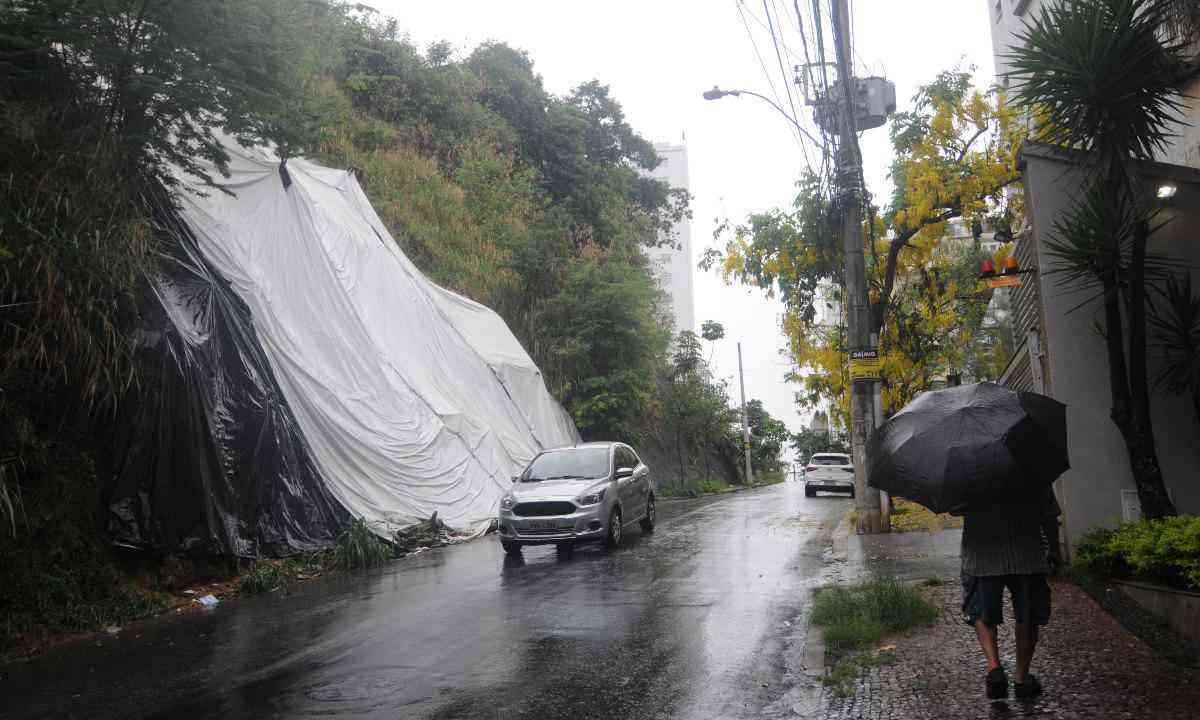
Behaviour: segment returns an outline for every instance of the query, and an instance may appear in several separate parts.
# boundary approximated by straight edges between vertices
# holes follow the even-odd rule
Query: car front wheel
[[[512,555],[521,554],[521,544],[507,540],[501,539],[501,545],[506,554]]]
[[[655,509],[655,497],[651,494],[647,500],[647,504],[644,516],[640,523],[643,533],[651,533],[654,531],[656,518]]]
[[[614,508],[610,515],[608,526],[604,541],[605,546],[611,549],[619,547],[622,537],[622,517],[619,509]]]

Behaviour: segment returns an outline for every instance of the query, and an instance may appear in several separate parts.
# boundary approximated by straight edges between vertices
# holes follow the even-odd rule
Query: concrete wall
[[[1162,158],[1164,162],[1192,167],[1200,167],[1200,79],[1186,88],[1182,102],[1185,108],[1183,121],[1171,125],[1170,130],[1174,136],[1169,141]]]
[[[1057,264],[1046,252],[1046,242],[1053,237],[1053,225],[1080,190],[1083,179],[1079,171],[1054,152],[1041,146],[1029,145],[1023,150],[1025,187],[1029,199],[1031,228],[1041,271],[1024,277],[1038,283],[1043,302],[1045,328],[1041,328],[1048,368],[1047,393],[1068,405],[1071,470],[1059,481],[1059,498],[1064,508],[1067,533],[1072,542],[1090,527],[1116,522],[1122,515],[1122,491],[1135,488],[1122,438],[1109,416],[1111,406],[1105,344],[1095,327],[1103,312],[1098,299],[1071,311],[1089,296],[1062,285],[1051,271]],[[1200,513],[1200,430],[1186,398],[1171,397],[1152,391],[1153,420],[1159,457],[1170,492],[1180,512]],[[1155,164],[1145,166],[1145,179],[1151,188],[1168,181],[1178,185],[1178,192],[1162,213],[1171,222],[1150,240],[1149,252],[1171,257],[1200,269],[1200,170]],[[1200,272],[1193,270],[1193,288],[1200,288]],[[1151,378],[1158,365],[1150,361]]]

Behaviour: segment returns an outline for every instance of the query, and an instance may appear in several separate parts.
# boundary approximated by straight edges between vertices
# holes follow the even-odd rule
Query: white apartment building
[[[691,220],[686,217],[674,225],[672,244],[646,249],[660,287],[667,295],[670,315],[673,319],[673,329],[676,334],[687,329],[696,333],[694,283],[694,260],[692,255]],[[689,189],[687,147],[683,144],[657,143],[654,148],[663,162],[651,173],[654,178],[668,182],[673,188]]]

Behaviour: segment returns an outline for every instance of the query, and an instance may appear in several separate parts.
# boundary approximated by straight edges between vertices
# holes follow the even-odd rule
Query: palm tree
[[[1196,419],[1200,423],[1200,296],[1193,295],[1190,274],[1186,273],[1169,277],[1157,301],[1152,303],[1149,319],[1154,332],[1152,347],[1161,363],[1159,372],[1155,375],[1154,383],[1157,388],[1177,395],[1186,394],[1190,396]]]
[[[1152,194],[1139,177],[1138,164],[1164,151],[1172,123],[1183,115],[1182,87],[1197,75],[1197,68],[1186,60],[1195,4],[1171,0],[1063,0],[1043,10],[1018,38],[1023,42],[1011,53],[1017,100],[1038,120],[1037,139],[1076,151],[1088,183],[1079,201],[1056,226],[1047,251],[1058,260],[1061,283],[1093,288],[1104,309],[1104,329],[1110,378],[1111,418],[1123,436],[1144,516],[1154,518],[1176,514],[1167,493],[1156,451],[1150,411],[1146,361],[1147,275],[1161,272],[1166,262],[1147,254],[1147,241],[1154,231]]]

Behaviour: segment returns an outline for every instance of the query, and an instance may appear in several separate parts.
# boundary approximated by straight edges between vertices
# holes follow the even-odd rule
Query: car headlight
[[[601,490],[579,497],[577,501],[579,505],[586,506],[598,504],[603,501],[605,495],[606,489],[601,489]]]
[[[500,508],[506,510],[512,509],[516,502],[515,498],[509,495],[507,495],[501,498],[500,504]]]

